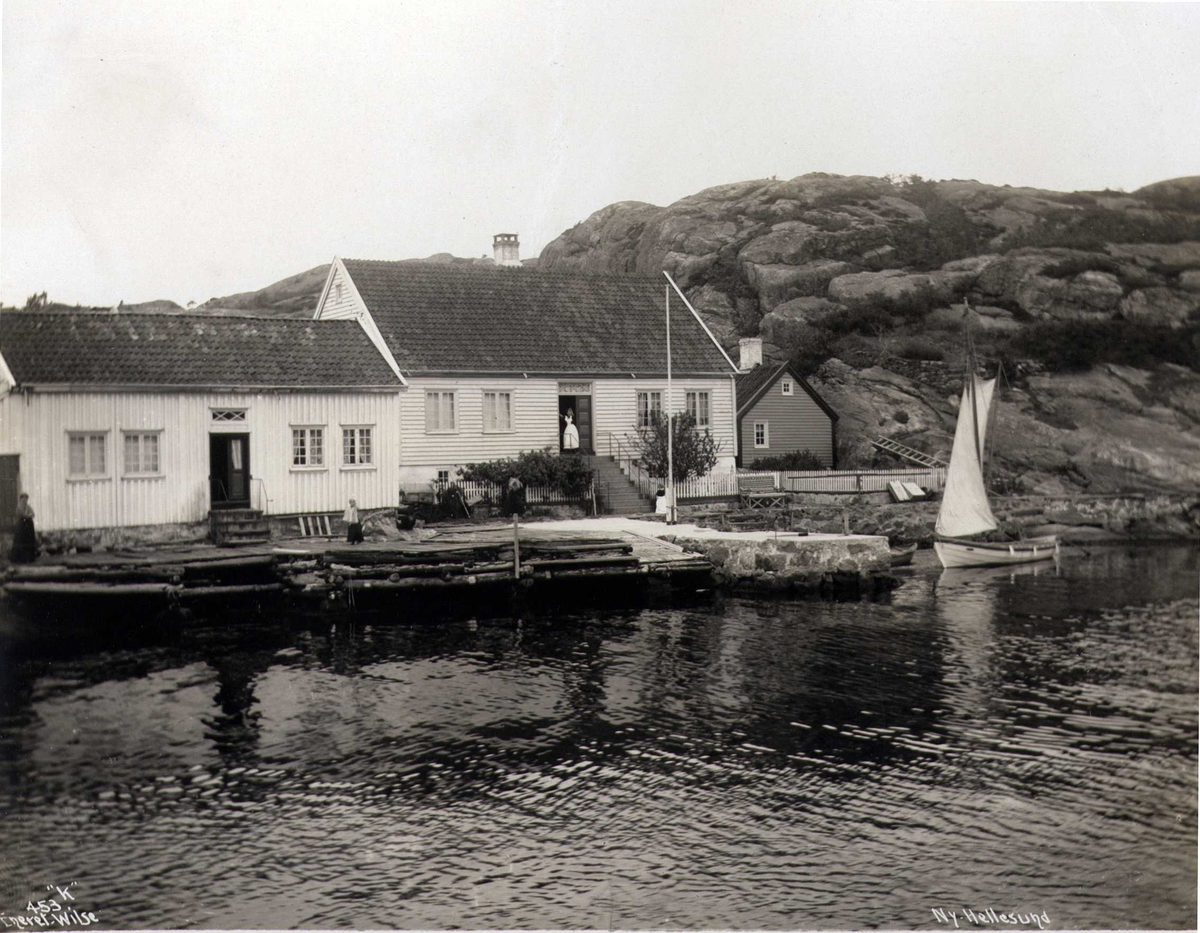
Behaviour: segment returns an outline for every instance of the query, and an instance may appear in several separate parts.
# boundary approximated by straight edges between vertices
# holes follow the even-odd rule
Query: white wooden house
[[[617,440],[629,441],[655,412],[690,410],[720,444],[720,470],[731,470],[737,453],[735,387],[737,369],[701,321],[674,292],[670,295],[674,400],[666,399],[666,279],[655,276],[551,272],[508,266],[350,260],[335,258],[315,313],[316,320],[356,319],[390,363],[394,363],[409,387],[397,400],[400,431],[400,485],[412,489],[449,476],[461,465],[544,448],[561,449],[565,415],[571,413],[580,433],[580,452],[608,456]]]
[[[4,312],[0,317],[0,467],[30,495],[39,530],[88,529],[200,522],[216,507],[251,507],[272,515],[341,511],[352,496],[366,509],[395,503],[399,445],[397,408],[404,381],[355,323],[188,315]]]

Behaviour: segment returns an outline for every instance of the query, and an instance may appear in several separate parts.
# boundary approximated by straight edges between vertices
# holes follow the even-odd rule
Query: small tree
[[[673,416],[674,428],[672,441],[673,465],[673,477],[676,482],[685,482],[690,479],[706,475],[717,463],[720,446],[708,430],[700,431],[696,426],[695,417],[688,413],[677,413]],[[666,478],[668,470],[667,418],[655,413],[651,426],[639,429],[641,448],[640,461],[651,475],[658,478]]]
[[[48,299],[46,291],[39,293],[35,293],[29,296],[25,304],[24,310],[29,311],[35,311],[44,310],[48,305]]]

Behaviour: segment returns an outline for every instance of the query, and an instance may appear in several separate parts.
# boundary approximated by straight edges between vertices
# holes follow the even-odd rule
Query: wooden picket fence
[[[441,493],[451,484],[458,488],[468,504],[473,504],[486,498],[497,505],[502,501],[504,487],[500,484],[484,481],[472,481],[456,480],[450,483],[436,481],[432,484],[435,493]],[[594,501],[594,488],[590,485],[582,494],[571,494],[549,487],[530,486],[525,488],[525,500],[527,505],[590,504]]]
[[[789,492],[850,493],[887,491],[887,484],[892,481],[910,482],[935,491],[941,491],[944,486],[946,471],[945,467],[875,470],[765,471],[740,471],[740,476],[770,477],[774,488]],[[709,498],[729,498],[739,496],[738,471],[715,472],[676,485],[676,496],[679,501]],[[652,480],[652,484],[664,485],[665,481]]]

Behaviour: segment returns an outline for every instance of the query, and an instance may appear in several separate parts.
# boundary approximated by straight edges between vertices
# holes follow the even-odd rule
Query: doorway
[[[210,502],[213,509],[250,507],[250,455],[249,434],[210,434]]]
[[[20,490],[19,455],[2,455],[0,459],[0,515],[4,515],[4,521],[11,523],[12,517],[16,512]],[[10,530],[6,525],[0,527],[0,533]]]
[[[559,394],[559,449],[563,452],[563,430],[566,424],[566,417],[569,412],[572,416],[573,422],[579,433],[579,453],[594,454],[593,435],[592,398],[590,394],[579,394],[571,395]]]

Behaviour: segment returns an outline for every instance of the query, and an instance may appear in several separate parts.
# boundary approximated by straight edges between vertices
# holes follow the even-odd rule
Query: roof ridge
[[[647,272],[622,272],[610,270],[563,269],[545,269],[534,266],[499,266],[494,264],[473,262],[465,263],[442,262],[419,259],[401,260],[359,259],[342,257],[342,263],[357,263],[400,268],[419,268],[478,274],[496,273],[515,276],[523,275],[534,276],[559,276],[573,278],[608,278],[622,280],[657,280],[657,275]]]
[[[193,319],[209,321],[219,321],[223,320],[238,321],[252,320],[259,321],[316,323],[325,324],[344,322],[350,320],[342,318],[320,319],[309,317],[300,318],[259,314],[208,314],[200,312],[174,313],[150,311],[124,311],[113,313],[102,311],[72,310],[32,310],[11,308],[3,310],[4,314],[17,314],[30,317],[69,316],[78,316],[98,319],[103,318],[158,318],[171,320],[186,319]]]

